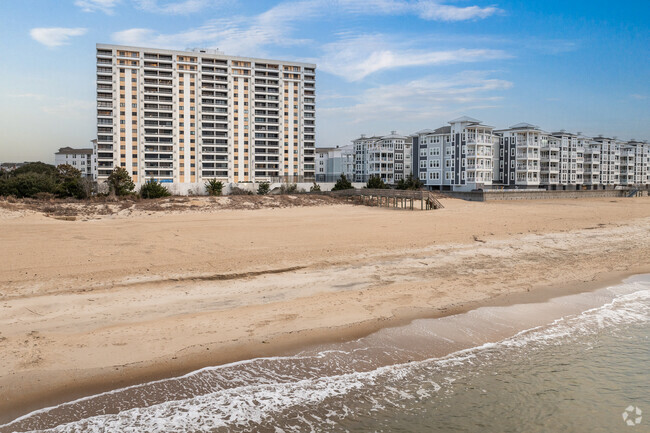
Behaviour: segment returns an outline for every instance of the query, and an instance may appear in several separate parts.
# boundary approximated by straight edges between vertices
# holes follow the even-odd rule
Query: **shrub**
[[[369,180],[367,181],[366,188],[371,189],[384,189],[388,188],[388,187],[381,178],[381,177],[377,175],[372,175],[374,176],[370,176]]]
[[[206,191],[207,191],[210,196],[220,196],[222,195],[223,187],[223,183],[220,181],[215,180],[217,179],[209,179],[205,184]]]
[[[320,185],[315,182],[313,182],[313,184],[310,188],[310,192],[321,192],[321,188]]]
[[[280,194],[294,194],[298,192],[298,189],[297,184],[288,184],[288,183],[280,186]]]
[[[335,185],[332,189],[332,191],[336,191],[348,189],[353,189],[353,187],[351,183],[344,174],[341,174],[340,178],[337,180]]]
[[[417,190],[421,189],[424,185],[419,178],[415,178],[410,174],[404,179],[400,179],[397,184],[395,188],[402,190]]]
[[[55,198],[56,196],[53,194],[46,192],[39,192],[34,195],[34,197],[35,199],[43,201],[49,201]]]
[[[109,191],[113,193],[118,196],[123,196],[132,193],[135,188],[135,185],[131,179],[127,171],[122,167],[116,167],[113,171],[108,177],[107,181],[109,185]]]
[[[149,180],[141,186],[140,191],[140,195],[142,198],[149,199],[167,197],[171,195],[168,189],[160,183],[155,180]]]
[[[81,172],[72,166],[65,164],[58,167],[51,165],[39,162],[26,164],[11,172],[4,172],[0,178],[0,195],[13,195],[20,198],[27,197],[36,197],[39,193],[43,193],[58,197],[74,197],[79,199],[88,197],[89,194],[84,186],[84,180],[81,176]]]
[[[263,182],[258,185],[257,193],[260,195],[265,195],[269,193],[270,189],[270,184],[267,182]]]
[[[59,188],[56,177],[43,173],[31,172],[23,173],[16,175],[12,174],[7,178],[0,180],[0,195],[12,195],[18,198],[33,197],[37,194],[43,192],[58,196]]]
[[[229,195],[253,195],[253,192],[249,190],[240,188],[236,186],[235,186],[231,188]]]

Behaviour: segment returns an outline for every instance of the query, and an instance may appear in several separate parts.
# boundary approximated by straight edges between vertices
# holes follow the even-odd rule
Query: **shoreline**
[[[0,405],[2,412],[0,423],[7,423],[38,410],[101,393],[149,382],[182,376],[206,367],[220,366],[258,358],[280,356],[289,356],[322,344],[347,342],[368,336],[383,329],[403,326],[420,319],[433,319],[463,314],[482,307],[504,307],[525,304],[546,302],[555,298],[600,290],[619,284],[629,277],[646,274],[650,274],[650,265],[623,271],[596,273],[597,277],[591,281],[569,280],[560,285],[540,286],[529,290],[499,295],[481,300],[463,303],[446,307],[444,311],[430,312],[415,307],[401,312],[390,319],[378,319],[346,325],[339,328],[319,329],[299,331],[288,337],[283,335],[281,340],[272,338],[267,341],[234,345],[230,349],[230,353],[219,355],[196,353],[183,358],[172,360],[151,361],[140,365],[124,365],[125,372],[116,372],[114,368],[108,368],[98,372],[93,372],[80,380],[75,380],[74,385],[68,383],[39,394],[35,394],[18,401],[13,405]],[[212,348],[208,344],[203,346],[208,350]]]
[[[520,202],[467,202],[451,199],[444,200],[445,209],[429,212],[404,212],[356,206],[333,206],[138,215],[83,221],[59,221],[37,214],[0,213],[3,223],[0,240],[5,247],[0,253],[0,424],[32,411],[80,397],[244,359],[294,353],[317,344],[353,340],[383,328],[399,326],[416,319],[449,316],[484,306],[524,303],[600,288],[634,274],[650,273],[650,199],[622,198]]]

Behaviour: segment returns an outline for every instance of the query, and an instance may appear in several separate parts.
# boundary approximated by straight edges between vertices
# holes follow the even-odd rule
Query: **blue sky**
[[[53,160],[53,152],[60,146],[84,147],[95,134],[95,43],[116,43],[141,46],[182,49],[194,47],[218,48],[232,55],[311,61],[317,63],[317,146],[344,145],[362,133],[386,133],[392,129],[407,134],[420,129],[437,127],[464,113],[500,128],[525,121],[549,130],[565,129],[593,135],[601,134],[623,138],[650,139],[650,6],[644,1],[385,0],[298,0],[276,1],[211,0],[24,0],[3,2],[0,18],[0,161]]]

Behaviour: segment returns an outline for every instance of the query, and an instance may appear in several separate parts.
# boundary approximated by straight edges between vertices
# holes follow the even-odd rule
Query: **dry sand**
[[[445,209],[434,211],[405,211],[342,205],[246,210],[224,210],[115,214],[74,221],[57,220],[25,208],[0,209],[0,423],[37,408],[79,396],[239,359],[290,352],[307,344],[361,336],[379,328],[422,317],[433,317],[463,311],[481,305],[526,302],[606,285],[628,274],[650,272],[650,198],[610,198],[571,200],[475,203],[444,199]]]

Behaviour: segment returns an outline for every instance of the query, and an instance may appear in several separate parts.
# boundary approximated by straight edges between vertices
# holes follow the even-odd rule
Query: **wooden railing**
[[[332,191],[331,194],[335,196],[345,197],[349,200],[356,200],[360,203],[365,205],[383,207],[398,209],[406,209],[413,210],[417,209],[418,203],[421,210],[427,210],[440,209],[444,207],[438,199],[435,193],[425,190],[406,190],[384,189],[346,189],[348,190]]]

